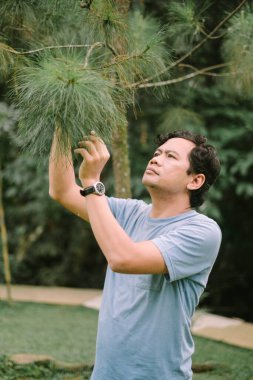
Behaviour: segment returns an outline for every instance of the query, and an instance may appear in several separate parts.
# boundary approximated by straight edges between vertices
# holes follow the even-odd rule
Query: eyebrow
[[[166,154],[171,153],[175,154],[176,156],[180,157],[179,153],[173,150],[166,150],[165,152]],[[157,152],[157,151],[161,153],[163,152],[163,150],[159,148],[154,151]]]

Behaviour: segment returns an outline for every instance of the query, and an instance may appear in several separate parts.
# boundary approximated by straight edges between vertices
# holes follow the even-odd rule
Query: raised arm
[[[95,237],[100,247],[106,258],[109,265],[113,271],[123,273],[167,273],[167,268],[163,258],[159,250],[151,241],[135,242],[129,237],[114,217],[111,211],[106,198],[104,195],[100,196],[93,194],[89,194],[86,198],[86,207],[92,229]],[[74,151],[80,154],[83,158],[84,165],[82,164],[79,171],[79,177],[82,183],[83,187],[91,186],[95,180],[99,178],[104,166],[109,158],[109,153],[104,143],[94,134],[90,136],[89,141],[86,139],[80,143],[80,148]]]
[[[86,208],[86,200],[80,193],[81,186],[80,188],[76,183],[71,151],[71,149],[69,146],[69,151],[67,155],[63,155],[58,148],[58,140],[60,137],[60,133],[58,130],[55,134],[54,139],[52,145],[51,152],[49,160],[49,194],[51,198],[58,202],[67,209],[84,220],[89,221],[89,219]]]

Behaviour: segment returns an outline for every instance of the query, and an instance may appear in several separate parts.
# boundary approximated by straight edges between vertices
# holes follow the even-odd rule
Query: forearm
[[[54,136],[49,161],[49,193],[53,198],[57,198],[61,197],[63,193],[67,192],[69,188],[75,184],[75,175],[73,165],[71,149],[69,145],[69,151],[66,155],[62,154],[59,148],[59,144],[58,140],[60,137],[59,131],[57,131]]]

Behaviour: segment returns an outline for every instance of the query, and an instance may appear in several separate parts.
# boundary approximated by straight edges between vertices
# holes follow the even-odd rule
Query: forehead
[[[183,138],[174,138],[167,140],[164,144],[158,147],[158,149],[160,149],[164,151],[171,150],[175,151],[179,156],[183,158],[187,157],[190,152],[196,145],[192,142]]]

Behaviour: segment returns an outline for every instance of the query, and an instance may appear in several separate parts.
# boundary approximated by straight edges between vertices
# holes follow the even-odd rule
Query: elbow
[[[108,264],[111,270],[116,273],[129,273],[129,264],[127,260],[122,258],[115,258],[108,261]]]
[[[49,194],[50,198],[51,198],[56,201],[60,203],[61,202],[61,198],[60,194],[53,190],[54,189],[49,188]]]
[[[107,259],[109,255],[108,264],[109,266],[112,271],[118,273],[127,274],[134,273],[135,269],[134,270],[135,264],[135,259],[133,259],[137,256],[137,252],[135,248],[135,243],[131,242],[131,244],[127,244],[127,243],[122,245],[122,249],[118,249],[114,252],[111,251],[107,257]],[[116,244],[117,248],[120,244]]]

